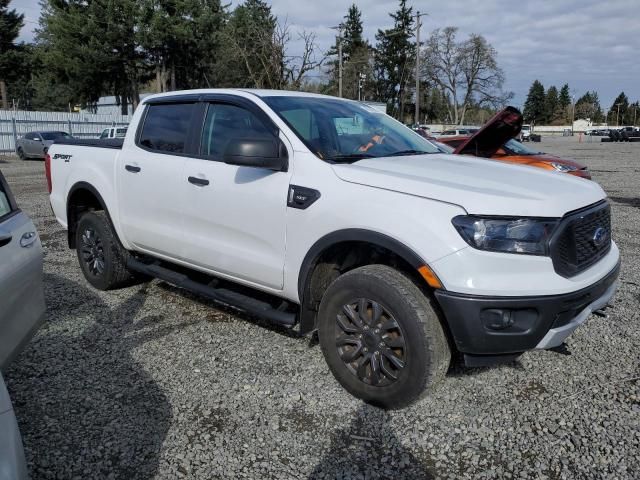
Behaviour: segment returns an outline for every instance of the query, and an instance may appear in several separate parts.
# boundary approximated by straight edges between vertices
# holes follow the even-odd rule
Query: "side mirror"
[[[268,169],[276,171],[287,171],[288,167],[288,156],[286,148],[282,141],[276,137],[271,138],[254,139],[240,138],[234,138],[229,141],[224,151],[223,158],[224,163],[240,166],[260,168]]]

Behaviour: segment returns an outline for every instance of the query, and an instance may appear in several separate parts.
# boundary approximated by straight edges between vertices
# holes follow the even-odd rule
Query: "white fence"
[[[131,116],[79,113],[23,111],[17,110],[0,110],[0,153],[10,153],[15,151],[15,141],[30,131],[64,131],[78,138],[97,138],[104,128],[115,126],[127,126]]]

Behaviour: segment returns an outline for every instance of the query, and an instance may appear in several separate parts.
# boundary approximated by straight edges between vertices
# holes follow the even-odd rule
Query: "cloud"
[[[507,0],[457,0],[453,2],[425,2],[415,0],[412,5],[429,14],[423,21],[423,39],[434,29],[449,26],[458,26],[461,38],[471,33],[483,34],[498,52],[498,59],[506,74],[506,88],[515,92],[514,104],[521,105],[533,80],[538,78],[545,86],[569,84],[577,97],[588,90],[598,90],[603,107],[607,108],[622,89],[633,100],[640,98],[640,63],[634,53],[640,18],[640,9],[636,0],[617,0],[613,2],[598,0],[545,0],[522,2]],[[334,41],[335,32],[329,28],[339,23],[352,2],[344,0],[271,0],[272,10],[281,20],[287,20],[291,27],[294,51],[300,48],[295,32],[304,29],[315,32],[320,50],[326,52]],[[389,13],[397,10],[398,0],[354,0],[362,12],[365,36],[373,43],[376,30],[390,27],[392,23]],[[20,36],[22,40],[31,41],[39,14],[38,0],[20,0],[12,3],[12,7],[24,13],[28,22]],[[240,1],[232,0],[232,5],[237,5]]]

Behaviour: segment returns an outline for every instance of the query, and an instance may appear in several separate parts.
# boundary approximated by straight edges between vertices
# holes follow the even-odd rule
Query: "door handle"
[[[12,233],[4,230],[0,230],[0,247],[7,245],[12,239]]]
[[[201,178],[190,176],[189,175],[188,180],[188,181],[193,184],[199,186],[206,186],[210,184],[209,180]]]
[[[37,236],[36,232],[27,232],[22,235],[22,236],[20,240],[20,246],[24,248],[28,248],[32,246],[35,242],[37,238]]]
[[[125,167],[126,170],[133,173],[137,173],[141,171],[141,167],[127,164]]]

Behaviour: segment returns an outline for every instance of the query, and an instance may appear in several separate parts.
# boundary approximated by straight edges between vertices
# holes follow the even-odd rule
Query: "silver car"
[[[44,158],[45,155],[48,149],[57,138],[71,138],[71,135],[62,131],[38,131],[36,132],[30,132],[26,134],[16,142],[16,152],[20,158],[24,160],[30,158]]]
[[[42,247],[34,225],[30,218],[19,209],[1,172],[0,173],[0,369],[4,369],[30,339],[44,319],[45,306],[42,279],[43,275],[43,260]],[[27,479],[27,474],[24,453],[16,420],[2,376],[0,374],[0,480],[11,479]]]

